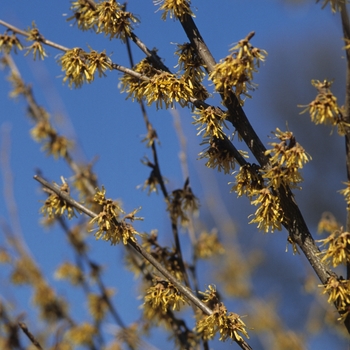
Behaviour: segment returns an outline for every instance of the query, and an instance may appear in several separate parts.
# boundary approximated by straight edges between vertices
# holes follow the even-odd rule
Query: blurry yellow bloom
[[[56,271],[54,276],[58,279],[65,279],[69,280],[71,284],[76,285],[80,284],[84,280],[84,276],[83,272],[78,266],[68,262],[63,262]]]
[[[32,23],[32,28],[28,28],[27,32],[28,32],[29,36],[25,39],[28,41],[33,41],[33,43],[27,48],[28,50],[25,55],[28,55],[31,51],[33,52],[34,60],[35,60],[38,54],[39,58],[43,60],[47,55],[43,47],[42,42],[43,38],[36,26],[34,20]]]
[[[6,31],[4,34],[0,34],[0,51],[1,51],[8,54],[12,51],[12,48],[16,54],[17,53],[17,49],[22,50],[23,48],[22,44],[21,43],[17,37],[15,33],[14,33],[11,35],[9,35]]]
[[[92,293],[88,295],[88,308],[90,313],[94,320],[99,322],[103,320],[109,308],[108,302],[107,299],[108,298],[112,297],[114,293],[112,289],[108,289],[106,294],[108,295],[104,296],[105,295],[92,294]]]
[[[35,290],[33,298],[33,303],[40,308],[40,314],[43,320],[50,322],[56,322],[64,318],[67,310],[67,306],[65,302],[57,297],[53,289],[44,282],[40,282],[39,284],[35,285]]]
[[[183,189],[174,190],[170,196],[167,210],[169,211],[172,217],[175,221],[180,218],[181,224],[185,225],[188,221],[187,212],[192,214],[198,212],[199,206],[199,202],[198,198],[194,195],[189,184],[187,180]]]
[[[82,323],[82,324],[74,326],[69,329],[65,335],[74,345],[79,346],[85,345],[86,346],[92,346],[93,344],[93,338],[97,333],[97,329],[92,325],[88,323]]]
[[[342,11],[341,10],[341,4],[345,4],[349,1],[347,0],[323,0],[322,9],[323,9],[329,4],[330,4],[332,12],[334,13]],[[316,4],[317,3],[321,0],[316,0]]]
[[[222,254],[226,251],[225,250],[222,244],[220,243],[217,230],[212,230],[211,233],[206,232],[202,232],[199,237],[196,243],[195,248],[195,254],[197,258],[202,259],[207,259],[217,254]]]
[[[322,233],[324,231],[331,234],[332,233],[336,230],[340,230],[340,226],[336,220],[336,219],[332,213],[326,212],[324,213],[323,213],[318,225],[318,233]]]
[[[23,81],[20,76],[16,75],[18,74],[11,73],[9,77],[8,76],[8,80],[11,84],[13,88],[13,89],[10,93],[10,97],[15,98],[16,98],[20,95],[24,95],[28,92],[29,88]]]
[[[49,140],[48,140],[44,143],[43,150],[47,152],[48,155],[53,155],[56,160],[60,157],[64,157],[66,156],[68,151],[72,146],[72,142],[65,137],[63,136],[59,136],[56,134],[52,134]]]

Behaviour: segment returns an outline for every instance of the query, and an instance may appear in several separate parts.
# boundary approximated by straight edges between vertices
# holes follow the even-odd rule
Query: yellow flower
[[[259,67],[260,61],[265,61],[266,51],[255,48],[250,44],[249,40],[254,36],[254,32],[252,32],[244,39],[238,42],[238,44],[231,49],[232,53],[223,60],[216,64],[213,71],[210,74],[209,78],[213,81],[217,91],[224,95],[224,99],[229,99],[233,88],[235,94],[242,106],[245,102],[241,97],[242,94],[246,97],[252,97],[248,94],[248,90],[254,90],[257,85],[252,82],[253,78],[253,72],[257,72],[257,67]]]
[[[186,301],[182,295],[173,284],[167,281],[162,280],[159,278],[155,278],[153,286],[147,289],[146,294],[144,298],[145,304],[149,304],[151,307],[156,309],[161,306],[163,313],[166,313],[168,309],[175,310],[179,311],[181,305],[185,305]]]
[[[208,158],[208,159],[205,165],[209,168],[218,168],[218,171],[222,171],[226,174],[230,173],[235,167],[236,161],[230,150],[228,150],[224,140],[220,138],[214,137],[204,139],[201,145],[206,144],[210,144],[207,148],[199,154],[199,159]]]
[[[215,287],[209,285],[209,290],[206,291],[206,293],[200,293],[205,295],[206,298],[202,301],[208,303],[214,303],[213,309],[213,313],[210,315],[203,315],[197,322],[196,327],[196,331],[206,340],[213,339],[217,332],[221,333],[220,334],[220,341],[225,341],[229,338],[235,341],[243,341],[241,334],[248,338],[249,337],[245,329],[246,326],[237,314],[230,312],[228,313],[226,308],[224,304],[217,299]]]
[[[96,12],[93,14],[96,18],[97,34],[102,32],[106,35],[110,35],[110,39],[115,38],[113,37],[119,38],[125,41],[126,36],[130,36],[133,29],[132,23],[136,23],[140,21],[131,13],[126,11],[123,11],[123,7],[119,3],[114,0],[99,2],[96,7]]]
[[[252,195],[257,197],[250,203],[253,205],[259,206],[254,215],[256,216],[249,223],[257,223],[259,230],[269,231],[274,232],[275,229],[281,230],[282,229],[281,225],[283,221],[283,212],[280,206],[279,198],[273,195],[268,188],[262,188],[264,189],[252,191]]]
[[[182,20],[185,15],[189,15],[195,17],[193,13],[190,8],[190,1],[188,0],[154,0],[155,5],[157,5],[162,4],[159,9],[164,11],[161,18],[165,21],[169,13],[170,18],[173,18]]]
[[[81,323],[83,324],[73,326],[67,331],[66,335],[72,342],[74,344],[78,346],[80,345],[91,346],[93,345],[93,338],[97,333],[97,329],[92,325],[88,323]]]
[[[330,259],[332,259],[332,263],[334,268],[340,264],[346,264],[350,262],[350,232],[343,232],[342,227],[340,230],[336,230],[326,238],[317,242],[322,242],[322,246],[328,245],[328,248],[322,251],[321,253],[323,256],[321,260],[322,262],[326,262]]]
[[[43,207],[40,209],[41,213],[45,216],[48,215],[50,219],[51,218],[55,217],[56,215],[61,216],[65,213],[70,220],[73,216],[76,216],[74,209],[74,207],[72,206],[59,196],[55,193],[52,193],[46,200]],[[60,190],[69,194],[70,191],[67,183],[63,183],[63,184],[60,188]]]
[[[220,242],[218,238],[218,235],[217,230],[212,230],[211,234],[205,231],[201,233],[196,243],[195,248],[195,254],[197,258],[203,259],[207,259],[211,257],[216,254],[222,254],[226,251],[225,250],[223,246]]]
[[[350,291],[349,280],[339,279],[331,275],[328,279],[325,285],[321,285],[318,287],[324,288],[323,294],[328,294],[328,303],[335,303],[337,308],[340,312],[341,316],[338,320],[344,320],[348,315],[350,311],[349,304],[350,306]]]
[[[213,136],[217,138],[224,138],[225,133],[223,131],[223,125],[228,129],[227,125],[225,124],[225,120],[227,115],[218,108],[215,108],[210,106],[205,109],[204,108],[196,109],[194,113],[198,115],[198,117],[194,116],[194,120],[193,124],[198,126],[197,130],[199,130],[197,134],[198,135],[202,134],[202,138]]]
[[[17,49],[22,50],[23,48],[22,44],[21,43],[17,37],[16,34],[9,35],[6,31],[4,34],[0,34],[0,50],[8,54],[14,49],[14,52],[17,53]]]
[[[63,262],[56,271],[54,276],[58,279],[65,279],[69,280],[71,284],[76,285],[81,284],[84,280],[84,275],[81,269],[77,266],[73,264],[68,262]]]

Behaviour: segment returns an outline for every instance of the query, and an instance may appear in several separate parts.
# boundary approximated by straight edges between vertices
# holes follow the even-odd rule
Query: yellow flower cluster
[[[161,19],[166,20],[168,13],[171,19],[172,18],[173,18],[182,20],[185,15],[189,15],[195,17],[191,9],[190,8],[190,1],[188,0],[156,0],[154,1],[155,5],[157,5],[162,4],[159,9],[163,11]]]
[[[209,290],[206,291],[206,293],[202,293],[205,297],[203,302],[208,303],[213,303],[214,305],[212,309],[213,312],[212,315],[203,315],[200,320],[197,321],[196,327],[196,331],[201,335],[203,339],[208,340],[213,338],[219,331],[220,335],[220,341],[225,341],[229,338],[235,341],[242,341],[243,339],[241,335],[242,333],[245,337],[250,338],[249,337],[245,329],[246,326],[237,314],[233,313],[232,312],[228,313],[226,308],[223,303],[218,301],[217,297],[215,296],[216,292],[214,286],[209,286]]]
[[[283,186],[288,185],[294,188],[297,187],[298,183],[302,182],[302,178],[299,172],[299,169],[303,168],[303,165],[308,162],[311,158],[305,151],[298,142],[297,144],[293,133],[288,131],[284,132],[277,128],[273,135],[282,142],[278,143],[274,142],[270,144],[273,148],[266,151],[264,155],[271,155],[270,165],[263,172],[263,177],[268,180],[268,185],[277,190],[281,185]]]
[[[205,75],[202,62],[197,52],[190,43],[186,43],[182,45],[178,44],[178,50],[174,53],[179,56],[178,61],[178,65],[183,77],[188,83],[193,90],[194,97],[200,101],[204,101],[210,96],[206,89],[202,84],[202,80]]]
[[[28,32],[29,36],[25,39],[28,41],[33,41],[33,43],[28,47],[28,51],[26,52],[25,56],[29,54],[31,52],[33,52],[34,61],[36,58],[38,54],[39,58],[43,60],[47,55],[43,47],[42,42],[42,37],[34,22],[32,24],[32,28],[29,28],[27,32]]]
[[[321,252],[323,256],[321,260],[323,262],[328,262],[329,259],[332,259],[333,268],[341,264],[346,264],[350,262],[350,232],[343,232],[342,228],[340,230],[336,230],[326,238],[322,240],[319,240],[319,242],[322,242],[322,246],[328,245],[328,248]]]
[[[124,11],[124,7],[114,0],[104,1],[98,3],[94,8],[89,2],[82,0],[72,2],[71,10],[75,13],[68,20],[74,19],[80,29],[85,30],[93,28],[98,33],[105,33],[105,35],[109,35],[111,39],[115,37],[125,41],[126,36],[130,37],[133,30],[133,24],[140,21],[130,12]]]
[[[181,224],[185,225],[188,221],[187,212],[193,213],[197,212],[199,208],[199,203],[198,198],[194,195],[190,186],[186,181],[184,188],[173,191],[170,196],[167,210],[169,211],[174,221],[180,219]]]
[[[125,212],[119,207],[117,203],[110,199],[105,199],[105,189],[103,186],[101,191],[98,188],[93,200],[102,207],[102,211],[88,223],[92,224],[96,223],[98,226],[97,232],[95,234],[96,239],[102,239],[106,241],[110,241],[112,245],[118,244],[122,240],[125,246],[129,240],[136,242],[135,236],[137,232],[130,223],[125,222],[126,218],[132,221],[140,218],[135,218],[134,215],[138,210],[136,210],[129,214],[125,215],[123,219],[119,221],[120,214]]]
[[[33,303],[40,308],[40,315],[43,320],[50,322],[56,322],[64,318],[65,318],[67,310],[67,306],[65,302],[57,297],[53,289],[44,282],[40,281],[39,283],[34,286],[35,290],[33,298]]]
[[[43,206],[40,210],[40,211],[44,216],[48,215],[49,218],[52,218],[58,215],[58,216],[62,216],[65,213],[70,220],[73,216],[77,216],[75,214],[74,207],[68,203],[63,199],[55,193],[52,193],[46,200]],[[61,191],[66,193],[69,194],[69,187],[67,183],[63,183],[63,184],[60,188]]]
[[[339,279],[333,276],[330,276],[325,285],[321,285],[318,287],[324,288],[323,294],[329,294],[328,302],[332,304],[335,303],[337,308],[340,312],[341,316],[338,320],[343,320],[347,317],[350,312],[350,285],[348,280]]]
[[[161,264],[176,278],[180,281],[183,281],[183,269],[181,264],[179,260],[179,257],[177,253],[174,248],[170,249],[167,247],[163,247],[159,244],[158,239],[157,231],[153,229],[149,235],[144,234],[142,237],[143,241],[142,245],[145,250],[149,253]],[[148,261],[143,263],[144,264],[149,265]],[[136,270],[139,270],[139,267],[136,267]],[[132,263],[131,265],[136,265]]]
[[[226,251],[225,250],[223,246],[220,242],[218,236],[218,234],[216,230],[212,230],[211,234],[207,232],[202,232],[198,238],[198,239],[195,246],[195,256],[200,259],[206,259],[210,258],[214,255],[218,254],[222,254]]]
[[[344,112],[343,108],[338,106],[337,99],[333,94],[330,89],[333,82],[325,80],[322,83],[318,80],[312,80],[311,82],[313,86],[317,89],[318,93],[314,101],[313,101],[308,105],[299,107],[306,107],[301,113],[309,112],[311,119],[316,125],[319,124],[337,126],[339,135],[345,135],[346,130],[350,125],[344,121],[343,116]]]
[[[79,346],[85,345],[86,346],[92,346],[93,344],[93,338],[97,333],[97,329],[92,325],[88,323],[81,323],[83,324],[73,326],[67,331],[66,336],[74,345]]]
[[[344,182],[344,183],[347,187],[344,189],[340,191],[339,191],[345,198],[347,205],[347,210],[350,210],[350,182]]]
[[[63,262],[56,271],[54,276],[58,279],[65,279],[69,280],[72,285],[76,285],[81,284],[84,280],[84,275],[81,269],[77,266],[73,264],[68,262]]]
[[[253,205],[259,206],[254,215],[255,217],[249,223],[257,223],[259,230],[263,230],[265,232],[269,231],[274,232],[275,229],[280,230],[282,229],[281,225],[283,221],[283,212],[280,206],[280,202],[278,197],[272,194],[268,188],[263,188],[259,190],[252,191],[252,196],[257,197],[251,201],[252,206]]]
[[[265,60],[266,52],[265,50],[261,50],[252,46],[249,41],[253,36],[255,32],[252,32],[244,39],[240,41],[231,49],[232,53],[223,60],[216,64],[209,77],[214,83],[217,91],[224,95],[224,99],[229,99],[233,88],[235,94],[242,106],[244,101],[241,97],[242,94],[246,97],[252,97],[248,94],[248,90],[254,90],[255,85],[252,81],[254,72],[257,72],[260,62]]]
[[[167,281],[158,278],[154,280],[154,285],[146,290],[146,294],[144,298],[145,304],[149,304],[151,307],[156,309],[159,307],[161,307],[163,313],[166,313],[168,309],[175,310],[179,311],[181,305],[185,305],[186,301],[182,295],[175,286],[171,283]]]
[[[0,34],[0,51],[1,51],[8,54],[14,49],[14,52],[17,53],[17,49],[22,50],[23,48],[22,44],[21,43],[15,34],[9,35],[7,31],[3,34]]]
[[[88,308],[91,315],[95,321],[99,322],[103,320],[109,308],[108,301],[107,297],[108,298],[110,298],[114,294],[112,290],[107,288],[106,295],[101,295],[90,293],[88,296]]]
[[[189,105],[191,98],[195,98],[194,97],[193,91],[190,86],[183,77],[178,78],[174,75],[166,72],[162,72],[153,76],[144,89],[145,96],[148,106],[155,102],[157,108],[163,108],[163,103],[165,104],[165,108],[174,107],[174,102],[178,102],[182,108]]]
[[[236,192],[239,198],[244,195],[251,199],[255,190],[259,190],[263,188],[264,182],[262,177],[257,168],[248,163],[241,167],[236,176],[236,180],[234,185],[231,190],[231,192]]]
[[[63,79],[64,82],[68,81],[70,87],[74,84],[75,87],[81,87],[84,82],[91,83],[94,79],[94,75],[97,69],[100,78],[104,74],[105,70],[112,69],[112,63],[110,59],[106,54],[105,51],[99,53],[93,50],[91,50],[89,54],[80,48],[74,48],[69,50],[59,59],[62,69],[65,73],[65,77]]]
[[[218,108],[210,107],[204,108],[196,109],[194,113],[199,116],[193,116],[194,120],[193,124],[198,126],[199,131],[196,135],[202,135],[203,138],[213,136],[217,138],[224,138],[225,134],[223,130],[223,125],[228,129],[227,125],[225,124],[225,120],[227,115]]]
[[[147,79],[143,80],[126,74],[121,78],[121,91],[128,94],[127,98],[131,98],[138,101],[145,100],[149,106],[150,105],[155,102],[157,108],[163,108],[163,103],[165,104],[165,108],[173,108],[175,102],[179,103],[182,107],[188,106],[192,98],[194,98],[194,93],[188,81],[183,77],[178,78],[173,74],[165,72],[160,72],[154,69],[150,64],[147,59],[144,59],[132,69],[134,71],[143,75]]]
[[[340,230],[340,226],[333,214],[329,213],[330,212],[327,212],[323,213],[318,225],[318,233],[320,233],[324,231],[329,233],[333,233],[336,230]]]
[[[209,168],[213,168],[213,169],[217,168],[220,173],[223,170],[225,174],[229,174],[235,168],[236,160],[232,154],[227,148],[224,140],[220,138],[214,137],[210,137],[204,139],[201,145],[206,144],[210,144],[207,148],[199,154],[199,159],[207,158],[208,160],[205,165]]]

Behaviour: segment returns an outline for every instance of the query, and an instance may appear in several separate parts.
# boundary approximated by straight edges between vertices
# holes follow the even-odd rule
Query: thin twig
[[[30,340],[35,347],[40,350],[43,350],[39,342],[35,337],[28,329],[26,324],[22,322],[18,322],[18,325]]]

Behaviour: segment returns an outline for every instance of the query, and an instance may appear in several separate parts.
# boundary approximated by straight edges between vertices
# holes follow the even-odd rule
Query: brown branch
[[[65,52],[69,50],[68,48],[51,41],[46,39],[40,34],[40,40],[38,40],[48,46],[50,46],[57,49]],[[2,25],[6,27],[12,31],[12,32],[23,35],[24,36],[28,37],[31,35],[26,31],[20,30],[20,29],[2,20],[0,20],[0,25]]]
[[[182,285],[182,283],[178,280],[165,268],[150,254],[140,245],[136,242],[129,240],[127,245],[131,247],[142,256],[150,263],[166,278],[173,284],[174,284],[179,291],[181,293],[192,303],[196,306],[204,313],[207,315],[212,315],[212,310],[194,295],[191,290]],[[40,183],[46,188],[56,194],[72,206],[76,208],[80,212],[85,214],[92,218],[96,218],[97,214],[76,201],[67,194],[67,192],[61,190],[61,189],[58,185],[50,183],[41,177],[35,174],[34,179]],[[244,340],[241,341],[237,341],[238,345],[243,349],[252,349]]]
[[[345,98],[344,113],[343,117],[346,124],[350,122],[350,49],[347,49],[346,52],[347,65],[346,66],[346,83]],[[350,25],[346,2],[339,2],[341,18],[342,26],[344,37],[345,44],[348,45],[350,41]],[[350,181],[350,128],[346,128],[345,140],[346,162],[347,181]],[[350,208],[348,205],[347,209],[347,213],[346,226],[345,231],[350,232]],[[348,315],[344,321],[344,323],[350,334],[350,315]],[[350,262],[347,260],[347,279],[350,280]]]
[[[40,350],[43,350],[39,342],[35,337],[28,329],[27,325],[26,324],[22,322],[18,322],[18,325],[26,335],[35,347]]]
[[[308,261],[323,284],[327,283],[328,277],[333,276],[338,277],[334,272],[321,262],[319,249],[316,245],[291,191],[289,187],[285,187],[281,186],[278,191],[278,194],[284,214],[284,220],[283,225],[287,230],[291,239],[300,247]],[[228,119],[239,133],[256,159],[263,168],[269,164],[269,156],[265,155],[266,149],[250,123],[246,115],[235,94],[232,91],[230,95],[227,99],[221,94],[223,102],[229,113]],[[201,58],[208,73],[212,72],[213,68],[215,64],[215,60],[205,43],[195,23],[190,15],[184,15],[180,21],[185,32],[193,46],[196,48],[198,54]],[[346,325],[348,331],[350,334],[350,326]],[[349,80],[348,91],[350,91],[350,77]],[[248,36],[252,37],[253,33],[251,33]]]

